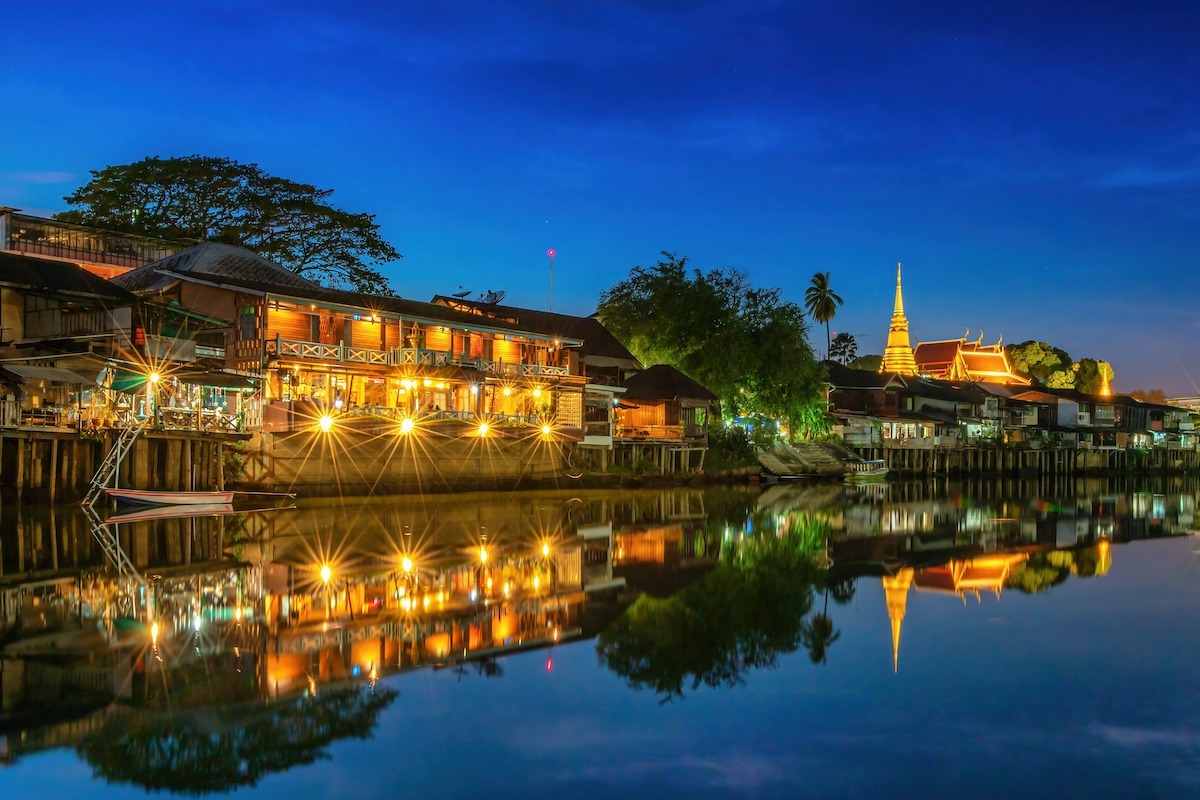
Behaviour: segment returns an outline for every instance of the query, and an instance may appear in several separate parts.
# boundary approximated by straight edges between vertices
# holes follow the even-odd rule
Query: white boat
[[[159,491],[105,488],[104,492],[110,497],[118,501],[137,504],[162,505],[209,505],[216,504],[225,505],[233,503],[234,491]]]
[[[863,461],[850,462],[845,476],[846,481],[852,483],[860,483],[883,481],[888,473],[888,469],[883,460],[861,460]]]

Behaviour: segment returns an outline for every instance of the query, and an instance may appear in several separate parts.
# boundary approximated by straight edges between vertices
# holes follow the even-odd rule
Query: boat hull
[[[233,502],[234,492],[230,491],[198,492],[179,492],[115,489],[104,489],[108,496],[118,501],[134,504],[151,505],[217,505],[229,504]]]

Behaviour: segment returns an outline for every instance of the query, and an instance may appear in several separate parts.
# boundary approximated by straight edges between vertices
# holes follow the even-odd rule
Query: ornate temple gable
[[[1030,381],[1013,373],[1002,345],[1002,338],[992,345],[984,345],[982,331],[976,340],[968,341],[969,330],[962,338],[919,343],[914,353],[917,368],[920,374],[948,380],[983,381],[1007,385],[1028,385]]]

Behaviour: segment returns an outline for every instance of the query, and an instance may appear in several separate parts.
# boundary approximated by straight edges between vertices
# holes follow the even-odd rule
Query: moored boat
[[[234,491],[162,491],[104,488],[105,494],[117,501],[136,504],[163,505],[226,505],[233,502]]]
[[[852,483],[860,483],[877,482],[885,480],[888,470],[883,460],[863,460],[849,463],[845,475],[845,481]]]

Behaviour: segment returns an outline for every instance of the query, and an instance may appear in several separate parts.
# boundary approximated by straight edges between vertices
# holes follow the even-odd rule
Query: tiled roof
[[[438,295],[433,298],[433,303],[469,309],[468,313],[476,313],[486,319],[490,317],[510,320],[524,329],[564,338],[582,340],[581,355],[586,361],[591,357],[610,360],[612,364],[632,369],[642,369],[641,365],[629,350],[594,316],[583,317],[511,306],[505,306]]]
[[[654,401],[680,399],[696,399],[716,401],[716,395],[672,366],[660,364],[651,367],[630,377],[624,383],[628,391],[622,397],[622,401]]]
[[[302,277],[260,255],[241,247],[215,242],[205,242],[113,278],[112,282],[131,291],[159,290],[176,279],[163,272],[209,279],[235,278],[285,288],[319,288],[317,284]]]
[[[822,366],[826,369],[826,382],[837,389],[884,389],[890,385],[905,386],[905,379],[895,373],[883,373],[872,371],[855,369],[835,361],[827,360],[822,362]]]
[[[931,367],[944,368],[952,364],[961,344],[961,340],[949,340],[923,343],[919,343],[914,351],[914,357],[919,369],[926,369]]]

